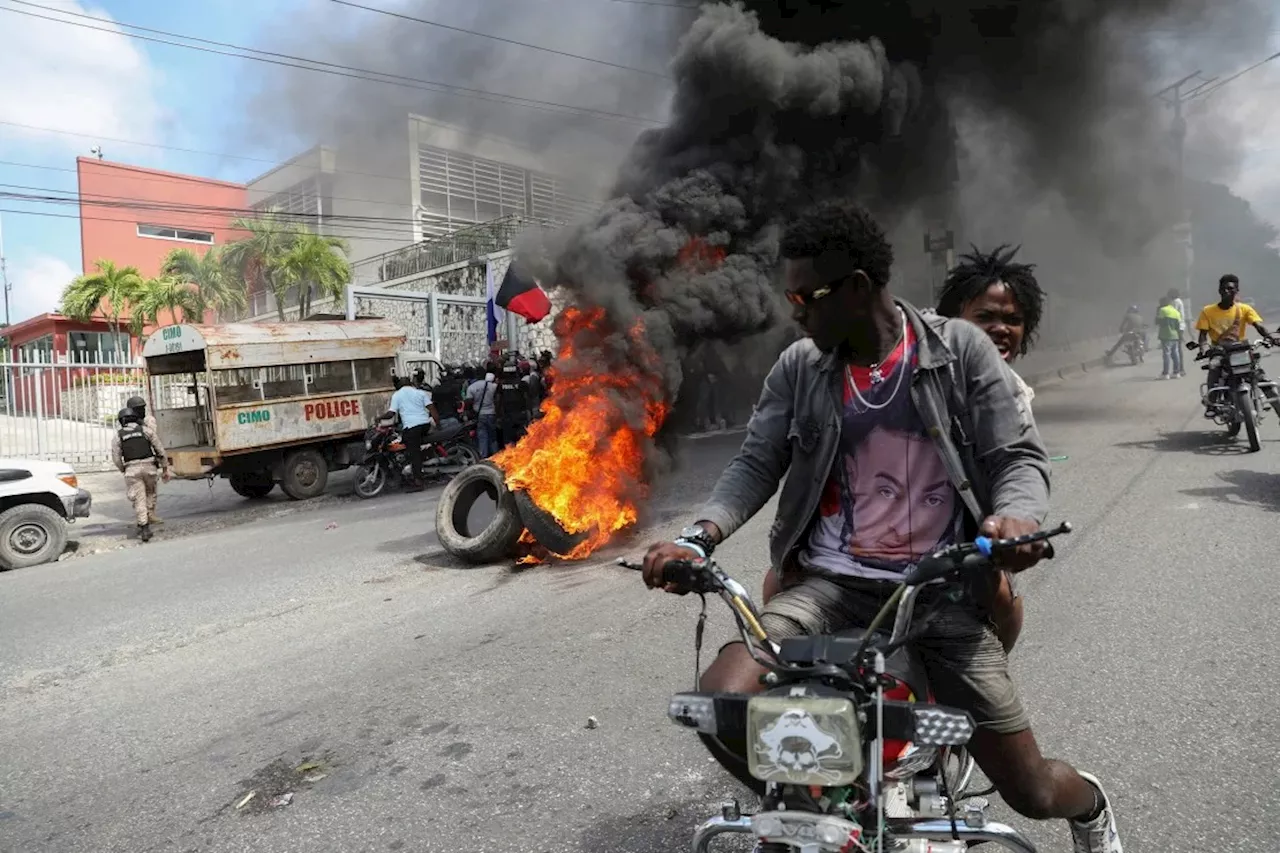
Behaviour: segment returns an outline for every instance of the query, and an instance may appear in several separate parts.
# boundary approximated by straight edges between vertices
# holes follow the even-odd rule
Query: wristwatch
[[[688,546],[696,550],[703,552],[702,556],[706,558],[711,556],[715,548],[715,543],[712,537],[704,527],[696,524],[682,529],[676,544]]]

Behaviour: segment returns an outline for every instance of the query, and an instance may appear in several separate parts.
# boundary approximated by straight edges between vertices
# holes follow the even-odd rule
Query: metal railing
[[[518,234],[530,227],[555,228],[563,224],[517,214],[511,214],[503,217],[457,230],[447,235],[427,240],[362,260],[353,265],[353,282],[356,286],[383,282],[425,272],[451,264],[470,260],[480,256],[510,248]]]
[[[118,413],[131,396],[147,397],[145,373],[140,364],[118,362],[110,352],[37,355],[0,351],[0,456],[66,462],[83,471],[112,470],[110,450]]]

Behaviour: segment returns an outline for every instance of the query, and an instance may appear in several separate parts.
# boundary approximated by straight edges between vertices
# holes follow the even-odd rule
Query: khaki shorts
[[[991,625],[966,597],[955,603],[947,594],[956,587],[930,587],[920,592],[915,609],[913,628],[924,632],[911,646],[922,662],[937,702],[969,711],[979,726],[1004,735],[1030,729],[1029,719],[1009,673],[1007,656]],[[868,626],[893,590],[894,584],[861,579],[809,574],[787,584],[763,609],[763,626],[773,639],[834,633]],[[892,614],[884,629],[892,627]]]

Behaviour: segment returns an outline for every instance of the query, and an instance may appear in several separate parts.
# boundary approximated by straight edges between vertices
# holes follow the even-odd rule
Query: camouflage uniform
[[[150,442],[154,456],[142,459],[128,460],[124,458],[122,435],[129,427],[123,427],[115,433],[112,444],[112,458],[117,468],[125,475],[126,493],[134,508],[136,522],[141,527],[153,522],[156,518],[157,487],[159,474],[166,471],[168,462],[166,452],[154,429],[149,423],[136,424],[141,436]]]

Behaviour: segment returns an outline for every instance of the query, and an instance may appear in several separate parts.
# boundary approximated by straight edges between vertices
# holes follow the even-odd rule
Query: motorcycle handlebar
[[[954,573],[970,572],[989,569],[994,565],[994,558],[997,552],[1039,542],[1045,542],[1045,549],[1041,559],[1054,559],[1055,552],[1049,540],[1053,537],[1072,532],[1072,524],[1064,522],[1056,528],[1014,538],[994,539],[980,535],[971,543],[956,545],[924,558],[904,577],[904,585],[918,586]]]
[[[1272,339],[1266,338],[1260,338],[1248,344],[1252,347],[1274,348],[1277,344]],[[1223,348],[1219,345],[1208,345],[1204,351],[1197,355],[1196,360],[1200,360],[1208,357],[1216,352],[1221,352]],[[1189,350],[1194,350],[1199,349],[1200,345],[1198,341],[1188,341],[1184,346]]]
[[[1057,527],[1018,537],[1001,539],[979,536],[973,542],[956,545],[924,558],[902,579],[905,585],[916,586],[956,572],[973,571],[991,568],[998,552],[1040,542],[1046,543],[1042,559],[1054,559],[1055,552],[1050,539],[1073,531],[1070,522],[1064,522]],[[663,582],[691,592],[718,593],[724,587],[712,571],[712,560],[699,558],[688,560],[670,560],[663,567]],[[622,567],[638,571],[643,569],[643,563],[622,558],[616,561]]]

